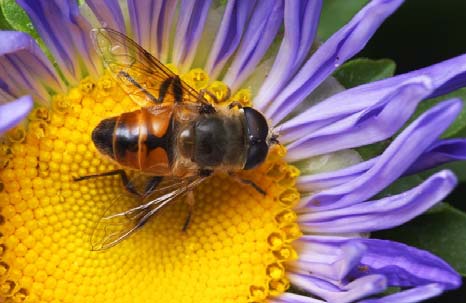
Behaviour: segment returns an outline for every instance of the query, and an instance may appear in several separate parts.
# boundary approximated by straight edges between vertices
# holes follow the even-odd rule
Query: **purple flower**
[[[367,238],[368,233],[398,226],[421,214],[442,200],[456,185],[456,177],[448,169],[437,172],[419,185],[401,194],[380,198],[374,197],[398,178],[448,162],[466,159],[466,140],[439,138],[460,112],[463,103],[457,99],[447,100],[431,108],[404,129],[380,156],[364,161],[351,149],[390,138],[402,128],[423,100],[444,94],[466,85],[466,54],[429,67],[346,90],[342,89],[331,76],[336,69],[362,49],[383,21],[402,4],[403,0],[373,0],[309,56],[316,35],[322,0],[284,1],[229,1],[224,8],[205,0],[187,1],[144,1],[88,0],[81,8],[72,0],[17,0],[18,4],[25,10],[55,60],[53,65],[31,37],[21,32],[0,31],[0,65],[3,71],[0,80],[0,134],[24,120],[35,102],[53,112],[58,103],[62,110],[38,126],[29,118],[29,131],[35,134],[45,125],[55,130],[24,141],[38,150],[37,155],[27,159],[37,171],[26,186],[20,181],[22,161],[14,159],[0,175],[5,181],[6,206],[0,218],[5,220],[8,248],[4,260],[0,250],[0,277],[3,264],[7,276],[4,280],[15,284],[2,298],[20,298],[86,300],[86,291],[97,293],[100,301],[135,297],[137,302],[146,302],[148,297],[134,293],[148,291],[151,299],[185,293],[177,287],[186,287],[186,297],[169,297],[174,301],[198,301],[200,292],[204,301],[239,302],[266,300],[274,302],[417,302],[461,286],[461,278],[448,264],[430,253],[395,242]],[[210,241],[204,248],[197,248],[204,239],[194,230],[185,235],[174,234],[168,243],[148,242],[157,232],[156,227],[145,227],[145,242],[129,242],[128,246],[101,254],[83,249],[85,232],[99,206],[95,201],[108,202],[107,192],[122,192],[114,184],[103,187],[73,183],[72,173],[94,173],[112,166],[84,143],[90,144],[90,130],[107,111],[127,108],[123,94],[113,96],[106,87],[106,72],[92,45],[90,30],[96,27],[109,27],[126,34],[166,64],[170,63],[184,76],[200,68],[208,79],[203,85],[211,90],[215,79],[227,85],[235,97],[247,88],[253,106],[263,112],[280,135],[280,141],[287,149],[285,160],[301,170],[295,182],[301,198],[286,209],[285,221],[273,213],[276,222],[267,222],[279,231],[259,238],[261,220],[240,210],[208,211],[221,222],[205,219],[212,237],[227,238],[225,242]],[[31,213],[37,228],[51,233],[31,243],[24,218]],[[230,194],[223,188],[213,194],[219,201],[225,194],[240,208],[244,193]],[[148,248],[169,256],[166,264],[140,248],[138,243],[152,243]],[[201,252],[220,263],[202,263],[191,250]],[[246,267],[269,257],[273,258],[256,272]],[[48,243],[60,257],[73,256],[64,263],[57,261],[44,243]],[[73,215],[57,225],[57,217],[73,209]],[[83,289],[71,289],[68,297],[63,289],[77,281]],[[388,287],[400,287],[399,293],[382,296]],[[289,177],[293,184],[274,199],[294,190],[294,177]],[[46,144],[62,138],[56,150]],[[59,281],[61,264],[68,264],[69,270],[61,269],[64,283]],[[189,271],[192,264],[201,264],[199,272]],[[70,245],[61,239],[76,233]],[[300,295],[287,291],[289,284],[300,291]],[[248,283],[261,274],[267,277],[259,282]],[[165,291],[152,293],[158,282]],[[74,229],[68,227],[73,218],[79,218]],[[254,178],[270,178],[262,170]],[[100,275],[105,287],[91,279]],[[297,227],[296,238],[286,239]],[[217,272],[208,278],[203,270]],[[226,286],[221,289],[210,289],[219,283]],[[15,201],[30,198],[30,204]],[[142,285],[140,291],[132,289],[135,284]],[[89,215],[74,209],[88,209]],[[51,213],[41,221],[41,213]],[[231,219],[231,227],[221,225]],[[130,286],[117,284],[124,279]],[[63,110],[70,115],[60,119]],[[37,242],[46,253],[39,253]],[[47,237],[55,241],[40,242]],[[217,255],[223,249],[229,253]],[[156,279],[154,272],[164,277]]]

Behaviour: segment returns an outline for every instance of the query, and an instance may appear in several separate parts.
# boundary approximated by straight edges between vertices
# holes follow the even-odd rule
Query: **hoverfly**
[[[140,109],[103,120],[95,128],[92,133],[92,140],[98,151],[120,165],[122,169],[95,175],[81,176],[76,181],[112,175],[119,175],[128,192],[135,194],[142,198],[158,193],[154,199],[128,210],[104,216],[99,224],[108,225],[122,225],[114,232],[100,236],[94,236],[91,240],[94,250],[106,249],[115,245],[129,236],[145,224],[150,218],[171,201],[184,194],[192,195],[192,189],[214,173],[221,171],[234,175],[235,171],[252,169],[264,161],[272,144],[278,143],[277,138],[260,112],[250,107],[237,107],[235,102],[226,107],[213,106],[205,99],[203,92],[196,91],[149,53],[135,42],[123,34],[109,28],[93,29],[91,35],[97,51],[103,60],[105,66],[118,81],[127,94],[135,100],[145,100],[149,105],[145,104]],[[150,177],[146,185],[143,193],[139,193],[129,179],[124,169],[129,169]],[[266,193],[251,181],[236,177],[239,181],[251,185],[258,191],[264,194]],[[169,180],[163,188],[157,188],[163,178]],[[183,231],[187,227],[191,213],[189,213]]]

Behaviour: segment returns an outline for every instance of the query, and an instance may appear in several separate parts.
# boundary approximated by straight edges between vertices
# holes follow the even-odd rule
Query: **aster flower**
[[[423,300],[460,285],[460,277],[448,264],[430,253],[395,242],[367,238],[367,233],[400,225],[422,213],[443,199],[456,185],[456,177],[448,170],[439,171],[419,185],[403,193],[381,198],[375,196],[399,177],[427,169],[449,161],[465,158],[465,141],[460,139],[438,139],[461,111],[461,100],[451,99],[431,108],[404,129],[381,155],[363,162],[353,148],[387,139],[400,130],[423,100],[449,92],[465,85],[466,55],[416,71],[346,90],[338,89],[318,94],[336,68],[361,50],[381,23],[402,4],[402,0],[373,0],[309,56],[316,33],[322,1],[229,1],[224,8],[207,1],[159,1],[87,1],[81,8],[73,1],[43,0],[17,0],[18,4],[25,10],[55,60],[53,65],[31,37],[21,32],[0,32],[1,99],[0,116],[0,133],[5,133],[1,144],[0,239],[0,298],[18,302],[320,302],[411,302]],[[214,176],[195,190],[196,204],[191,226],[184,234],[181,230],[187,209],[182,199],[169,206],[133,236],[113,248],[99,252],[91,251],[88,239],[103,212],[110,207],[130,208],[137,201],[125,192],[118,179],[111,177],[74,183],[73,177],[109,171],[117,167],[97,152],[91,142],[90,133],[101,120],[131,110],[136,106],[106,72],[92,45],[89,30],[103,25],[126,34],[180,74],[184,80],[197,89],[209,89],[220,101],[230,87],[234,99],[263,111],[279,133],[282,146],[272,150],[266,162],[256,169],[241,173],[268,191],[265,197],[223,175]],[[387,294],[392,287],[400,288],[399,292]]]

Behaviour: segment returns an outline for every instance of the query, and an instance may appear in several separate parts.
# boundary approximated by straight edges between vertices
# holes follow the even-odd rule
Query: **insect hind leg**
[[[118,74],[119,77],[122,77],[129,81],[130,83],[136,87],[151,101],[157,104],[162,103],[162,101],[155,97],[148,91],[139,83],[125,71],[120,71]]]
[[[110,176],[119,175],[122,182],[125,188],[129,193],[142,197],[146,196],[156,188],[160,183],[164,177],[157,176],[150,178],[146,185],[143,193],[138,192],[126,173],[124,169],[119,169],[99,174],[88,175],[84,176],[76,177],[73,178],[75,182],[96,178]]]

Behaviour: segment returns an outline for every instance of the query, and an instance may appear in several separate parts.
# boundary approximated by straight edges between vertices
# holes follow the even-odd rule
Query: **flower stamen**
[[[118,178],[110,177],[74,182],[74,177],[105,172],[120,168],[98,152],[91,141],[91,131],[102,120],[134,109],[138,106],[121,90],[113,78],[104,75],[99,80],[85,79],[65,95],[54,96],[50,108],[38,107],[30,114],[28,124],[8,132],[8,140],[0,144],[0,159],[5,167],[0,173],[3,188],[0,192],[0,253],[0,298],[10,298],[13,302],[49,300],[53,297],[63,301],[129,302],[134,293],[141,302],[157,299],[162,302],[260,302],[284,292],[290,286],[286,277],[286,262],[297,258],[291,243],[300,233],[293,207],[300,199],[294,183],[299,172],[283,160],[286,150],[281,146],[273,146],[265,163],[253,170],[239,172],[240,177],[252,181],[267,192],[264,196],[251,186],[237,182],[226,174],[214,175],[194,190],[196,202],[191,223],[186,233],[181,230],[189,208],[183,198],[173,202],[159,213],[134,235],[116,246],[102,252],[92,252],[89,238],[107,209],[114,213],[131,208],[142,202],[127,193]],[[183,78],[191,77],[196,88],[207,85],[208,77],[200,69],[188,72]],[[227,96],[228,86],[218,81],[210,84],[207,89],[220,100]],[[250,91],[241,89],[233,98],[242,104],[250,104]],[[183,291],[175,286],[183,284]]]

